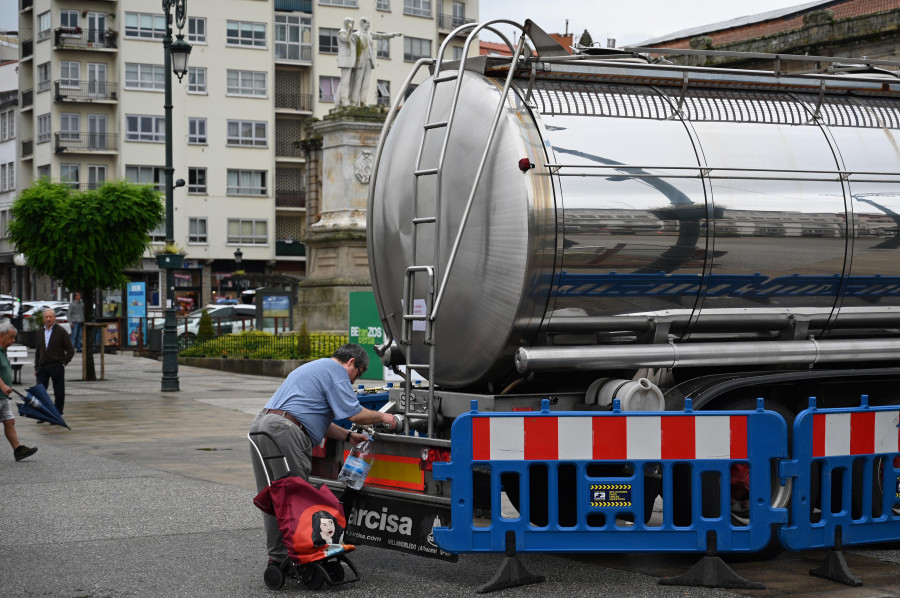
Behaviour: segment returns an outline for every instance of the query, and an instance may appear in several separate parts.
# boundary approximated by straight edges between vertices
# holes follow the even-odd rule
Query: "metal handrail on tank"
[[[475,28],[467,37],[463,50],[463,56],[467,56],[472,41],[479,31],[486,28],[500,36],[511,47],[509,40],[490,26],[501,22],[523,28],[515,22],[504,20],[497,20],[482,24],[464,24],[456,28],[441,45],[436,60],[420,60],[405,82],[390,111],[376,151],[376,164],[380,158],[387,132],[396,116],[400,98],[404,96],[414,76],[424,64],[436,64],[435,68],[416,160],[414,176],[418,177],[430,175],[436,175],[435,206],[435,216],[421,218],[418,213],[418,184],[414,185],[413,210],[413,225],[435,224],[434,257],[437,261],[440,239],[437,218],[441,210],[442,165],[445,157],[462,82],[462,75],[465,69],[465,60],[460,60],[453,76],[440,76],[444,53],[450,40],[467,29]],[[428,424],[427,431],[429,437],[433,435],[434,376],[435,354],[433,334],[433,324],[439,301],[432,301],[434,290],[433,280],[436,266],[417,266],[417,235],[413,234],[411,251],[412,265],[407,268],[404,293],[406,300],[403,310],[401,339],[407,364],[406,387],[408,392],[411,388],[411,334],[413,321],[424,320],[426,325],[425,342],[430,345],[428,369],[429,389],[427,401]],[[430,122],[436,88],[439,83],[452,80],[456,81],[447,120],[438,122]],[[427,132],[439,128],[447,128],[435,168],[422,169],[421,164]],[[454,248],[448,261],[448,272],[454,260],[458,245],[493,138],[503,103],[501,99],[476,178]],[[415,315],[413,300],[415,274],[425,272],[429,278],[429,297],[424,315]],[[511,63],[516,63],[524,45],[524,33],[512,57]],[[502,97],[506,97],[515,69],[510,67],[510,74]],[[375,185],[373,180],[370,185],[370,204],[373,200]],[[404,411],[408,411],[411,405],[411,398],[404,403]],[[382,320],[386,329],[391,330],[386,317]],[[405,421],[405,433],[409,432],[409,417]]]

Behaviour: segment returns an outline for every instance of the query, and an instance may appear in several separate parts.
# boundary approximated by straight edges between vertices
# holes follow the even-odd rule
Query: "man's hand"
[[[13,390],[9,387],[4,384],[4,385],[0,386],[0,392],[2,392],[4,396],[8,397],[13,394]]]

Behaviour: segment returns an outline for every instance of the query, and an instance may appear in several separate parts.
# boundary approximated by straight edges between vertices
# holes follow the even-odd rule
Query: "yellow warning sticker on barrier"
[[[590,487],[590,505],[593,507],[630,507],[632,502],[632,485],[628,484],[592,484]]]

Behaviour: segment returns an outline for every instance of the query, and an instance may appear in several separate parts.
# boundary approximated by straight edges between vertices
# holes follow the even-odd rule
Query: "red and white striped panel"
[[[473,460],[606,460],[681,459],[747,459],[747,415],[721,416],[693,414],[665,416],[575,416],[473,417]]]
[[[900,411],[860,411],[847,413],[819,413],[813,415],[813,457],[845,456],[900,452]]]

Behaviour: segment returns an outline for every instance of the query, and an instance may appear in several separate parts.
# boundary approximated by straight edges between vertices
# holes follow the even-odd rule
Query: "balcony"
[[[32,109],[34,96],[33,89],[28,89],[21,92],[21,97],[20,110],[23,111]]]
[[[463,17],[460,17],[451,15],[441,14],[439,17],[439,31],[448,33],[460,26],[464,24],[472,23],[476,20]]]
[[[113,102],[117,101],[117,87],[115,82],[100,81],[58,80],[54,82],[55,90],[55,100],[58,102],[64,101],[75,102]]]
[[[33,139],[26,139],[21,142],[22,145],[21,156],[22,159],[31,159],[33,156],[33,148],[34,144]]]
[[[111,154],[117,152],[117,134],[94,133],[73,131],[55,132],[55,149],[56,153],[68,152],[71,153],[102,153]]]
[[[34,45],[33,38],[31,39],[23,40],[20,45],[21,45],[21,60],[24,61],[31,59],[33,55]]]
[[[275,11],[296,11],[308,13],[312,13],[312,0],[275,0]]]
[[[110,29],[105,30],[90,29],[84,30],[79,27],[62,27],[54,30],[54,43],[57,50],[100,50],[117,49],[117,42],[118,32]]]
[[[276,257],[306,257],[305,245],[299,241],[294,239],[282,239],[280,240],[276,240],[276,249],[275,253]]]
[[[284,140],[276,137],[275,148],[275,154],[276,160],[284,160],[290,162],[302,161],[305,158],[304,151],[295,139]]]
[[[277,208],[289,208],[302,209],[306,208],[306,191],[276,191],[275,204]]]
[[[276,110],[288,110],[312,113],[312,94],[303,94],[292,92],[282,92],[276,91],[275,96],[275,106]]]
[[[31,9],[33,5],[33,0],[21,0],[21,11],[25,11]]]

